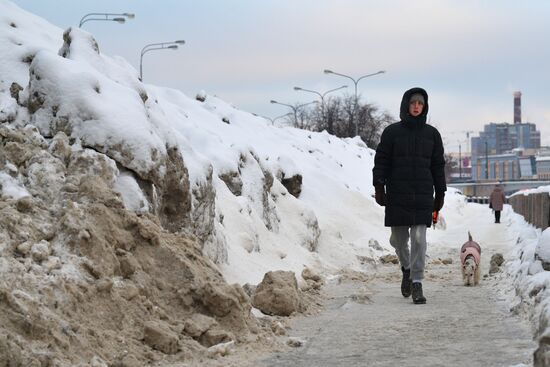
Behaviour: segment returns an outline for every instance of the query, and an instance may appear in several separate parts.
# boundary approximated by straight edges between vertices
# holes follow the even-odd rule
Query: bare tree
[[[376,148],[379,142],[383,129],[396,120],[387,112],[380,112],[378,107],[368,104],[364,104],[358,108],[357,115],[356,117],[359,125],[359,134],[362,140],[371,148]]]
[[[458,167],[458,162],[456,162],[450,154],[445,153],[444,155],[445,163],[444,169],[445,173],[445,177],[447,182],[450,182],[452,172]]]
[[[355,98],[352,94],[342,97],[332,97],[327,100],[324,105],[306,106],[296,107],[296,115],[289,116],[288,120],[292,126],[303,129],[314,131],[321,131],[325,130],[329,133],[339,137],[354,137],[357,123],[357,129],[362,140],[371,148],[375,149],[378,144],[383,129],[395,120],[389,113],[380,111],[378,107],[369,103],[355,105]]]
[[[315,131],[314,127],[315,123],[312,119],[312,115],[317,108],[313,109],[314,110],[309,110],[304,107],[301,107],[296,110],[296,118],[293,126],[302,129]]]
[[[372,104],[367,103],[363,104],[359,102],[356,107],[354,96],[349,95],[344,97],[337,97],[333,98],[326,104],[324,118],[323,120],[319,120],[319,115],[315,115],[317,131],[327,130],[330,133],[340,137],[351,137],[355,136],[356,128],[362,140],[370,147],[374,149],[378,144],[383,129],[396,120],[388,113],[380,111],[378,107]]]
[[[351,137],[355,136],[355,111],[360,108],[359,104],[356,105],[355,97],[351,95],[343,97],[342,106],[342,112],[344,120],[340,126],[337,136],[344,137]]]
[[[317,131],[321,131],[325,130],[329,133],[335,135],[335,126],[339,124],[342,119],[341,112],[341,99],[337,98],[330,98],[325,102],[324,106],[318,106],[310,111],[310,118],[313,123],[312,130]]]

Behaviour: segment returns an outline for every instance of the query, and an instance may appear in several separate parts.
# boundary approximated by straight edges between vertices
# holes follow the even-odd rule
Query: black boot
[[[404,269],[404,267],[401,267],[402,273],[403,273],[401,285],[401,291],[402,295],[406,298],[410,296],[411,294],[411,287],[412,281],[410,278],[410,269]]]
[[[412,283],[412,295],[413,303],[416,304],[424,304],[426,303],[426,299],[423,295],[422,286],[422,284],[418,282],[414,282],[416,283]]]

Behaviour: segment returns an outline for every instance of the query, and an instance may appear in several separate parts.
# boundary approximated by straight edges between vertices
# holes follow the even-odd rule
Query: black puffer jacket
[[[413,88],[405,92],[401,104],[400,115],[401,121],[388,126],[382,133],[381,140],[376,150],[375,163],[373,170],[373,185],[386,185],[385,226],[407,226],[421,224],[431,225],[432,221],[434,187],[437,194],[444,195],[446,188],[444,169],[445,164],[443,145],[440,133],[436,128],[425,123],[428,110],[428,96],[425,90],[421,88]],[[409,100],[414,93],[421,93],[424,97],[425,103],[422,115],[415,117],[409,114]]]

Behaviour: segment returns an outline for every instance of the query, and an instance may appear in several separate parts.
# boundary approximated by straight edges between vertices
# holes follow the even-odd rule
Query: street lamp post
[[[324,72],[326,74],[332,74],[337,75],[348,78],[352,80],[355,86],[355,98],[354,103],[353,118],[357,117],[355,116],[357,108],[358,101],[357,90],[357,86],[360,80],[372,76],[385,73],[386,71],[382,70],[375,73],[364,75],[360,77],[357,79],[355,79],[350,76],[332,71],[332,70],[325,69]],[[355,125],[356,129],[355,134],[357,137],[358,133],[358,122],[356,118]]]
[[[275,104],[277,104],[285,106],[291,108],[293,111],[295,126],[297,126],[298,125],[297,120],[297,113],[298,109],[303,107],[314,103],[319,103],[316,101],[314,101],[303,104],[296,106],[295,106],[288,104],[279,102],[274,100],[270,100],[270,103]]]
[[[114,21],[121,24],[125,23],[126,19],[134,19],[136,14],[130,13],[88,13],[82,17],[79,23],[79,28],[81,28],[83,24],[89,21]]]
[[[461,143],[459,143],[459,180],[462,181],[462,164],[461,147]]]
[[[464,140],[462,139],[458,139],[457,141],[459,149],[459,179],[462,180],[462,174],[463,162],[461,148],[462,142],[464,142]],[[467,145],[468,144],[468,140],[466,140]],[[467,151],[465,155],[467,156]]]
[[[343,86],[329,90],[323,93],[321,93],[317,91],[307,89],[295,86],[294,89],[296,91],[301,91],[313,93],[319,95],[319,96],[321,100],[321,116],[324,121],[325,116],[324,115],[324,105],[325,107],[324,101],[324,97],[329,93],[345,88],[347,88],[347,85],[343,85]]]
[[[467,149],[466,153],[468,154],[469,153],[471,157],[470,142],[470,135],[476,131],[461,131],[466,134],[467,144]]]
[[[489,169],[488,152],[488,143],[486,139],[485,142],[485,148],[486,170],[486,176],[485,174],[487,181],[489,178]]]
[[[155,43],[149,44],[143,47],[141,51],[140,60],[140,80],[143,81],[143,77],[142,62],[144,54],[150,51],[156,50],[167,49],[174,49],[172,50],[178,49],[178,45],[182,45],[185,44],[185,40],[178,40],[170,42]]]

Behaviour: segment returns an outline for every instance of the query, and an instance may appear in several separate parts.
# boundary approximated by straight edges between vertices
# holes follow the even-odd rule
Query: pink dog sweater
[[[478,265],[480,264],[481,249],[479,244],[473,241],[467,241],[462,247],[460,256],[462,265],[464,265],[465,260],[468,255],[472,255],[477,266]]]

